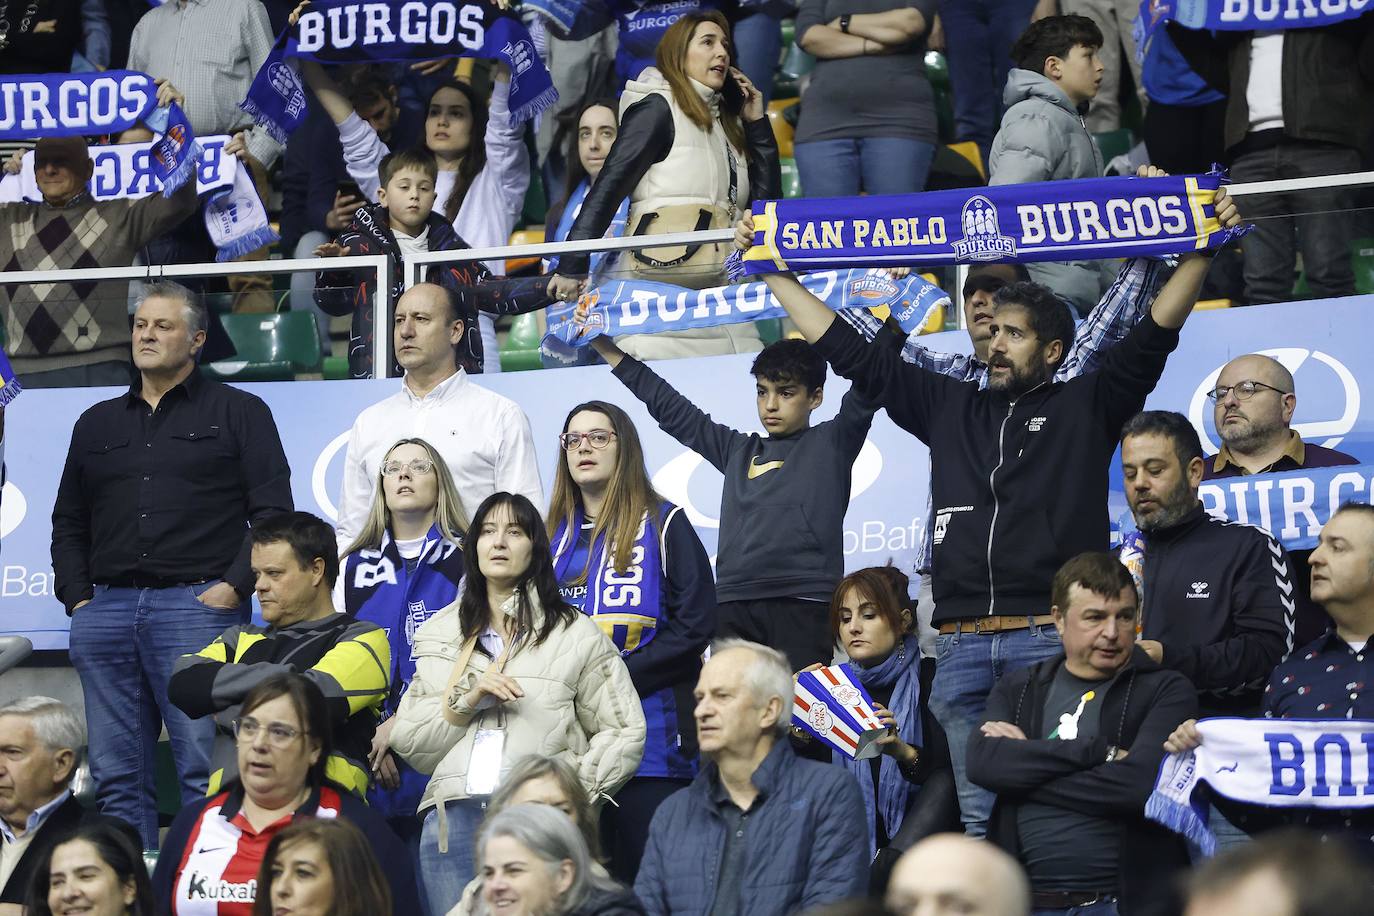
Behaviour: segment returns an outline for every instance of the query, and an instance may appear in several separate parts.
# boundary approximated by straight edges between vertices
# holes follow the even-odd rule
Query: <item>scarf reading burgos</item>
[[[510,70],[510,117],[513,125],[526,121],[557,101],[558,95],[525,27],[514,15],[482,0],[368,0],[314,0],[296,23],[281,34],[259,71],[240,107],[281,143],[305,120],[307,98],[299,76],[285,60],[292,57],[326,63],[417,61],[451,57],[500,58]]]
[[[987,261],[1071,261],[1139,256],[1159,257],[1221,246],[1247,232],[1250,227],[1223,228],[1214,215],[1213,200],[1224,179],[1219,175],[1181,177],[1084,179],[886,196],[754,202],[755,245],[743,255],[743,273],[891,265],[916,266]]]
[[[1171,20],[1186,28],[1229,31],[1278,30],[1319,27],[1358,17],[1374,9],[1374,0],[1143,0],[1139,20],[1149,32],[1163,22]]]
[[[170,196],[193,174],[200,149],[188,120],[176,103],[160,109],[157,102],[157,86],[150,76],[135,71],[115,70],[98,73],[70,74],[27,74],[0,78],[0,139],[8,140],[38,137],[83,136],[116,133],[142,123],[162,136],[152,144],[152,170],[163,186],[163,196]]]
[[[1205,794],[1196,791],[1205,781],[1213,792],[1242,803],[1279,808],[1349,809],[1374,807],[1374,772],[1370,771],[1374,752],[1374,722],[1342,720],[1259,719],[1217,718],[1196,723],[1203,743],[1193,751],[1168,755],[1162,762],[1154,789],[1145,807],[1147,817],[1183,835],[1209,855],[1215,851],[1216,839],[1207,826],[1208,801]]]
[[[647,334],[694,329],[786,317],[785,310],[762,281],[698,290],[645,281],[617,280],[604,284],[582,296],[587,308],[586,317],[580,321],[572,313],[550,327],[543,340],[542,351],[555,360],[568,361],[571,350],[587,346],[596,337],[604,335]],[[831,308],[845,315],[869,337],[877,330],[886,309],[907,334],[923,326],[933,309],[950,304],[949,294],[914,274],[894,281],[881,271],[853,269],[844,271],[821,271],[797,277],[801,284]],[[863,312],[878,311],[878,317],[864,318]]]

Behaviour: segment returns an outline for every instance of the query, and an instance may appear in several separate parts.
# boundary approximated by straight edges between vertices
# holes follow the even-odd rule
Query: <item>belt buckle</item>
[[[975,618],[973,621],[973,631],[975,635],[981,635],[996,632],[992,626],[992,618],[988,617],[986,618]],[[984,630],[984,622],[986,621],[988,625]]]

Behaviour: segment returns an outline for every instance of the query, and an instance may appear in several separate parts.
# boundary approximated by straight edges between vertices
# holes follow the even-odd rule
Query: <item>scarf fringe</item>
[[[261,127],[278,143],[284,145],[288,142],[289,134],[287,130],[260,107],[251,95],[239,104],[239,108],[249,115],[257,126]]]
[[[187,149],[181,161],[164,179],[162,194],[164,198],[171,197],[188,180],[195,181],[195,173],[204,150],[198,140],[192,140]]]
[[[1214,855],[1216,850],[1216,839],[1207,824],[1191,805],[1181,802],[1158,791],[1154,791],[1146,802],[1145,813],[1148,818],[1185,837],[1208,857]]]
[[[245,256],[261,248],[274,244],[280,240],[280,236],[268,225],[252,231],[228,242],[217,250],[216,261],[221,262],[231,261]]]
[[[745,266],[742,252],[737,249],[731,252],[726,258],[723,267],[728,283],[737,283],[745,276]]]
[[[510,114],[510,125],[514,127],[532,119],[558,102],[559,94],[555,86],[550,85],[547,89],[517,108],[511,109]]]

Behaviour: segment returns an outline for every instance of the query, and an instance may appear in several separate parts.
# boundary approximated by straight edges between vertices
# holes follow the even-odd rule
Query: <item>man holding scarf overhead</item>
[[[884,406],[895,423],[925,442],[931,450],[934,517],[933,583],[939,664],[929,704],[948,734],[966,832],[983,835],[993,797],[966,779],[967,738],[981,722],[988,695],[1000,676],[1060,653],[1061,645],[1049,614],[1051,580],[1062,562],[1081,552],[1107,549],[1109,528],[1106,504],[1109,465],[1123,423],[1139,409],[1156,384],[1197,297],[1210,262],[1206,250],[1189,249],[1145,316],[1122,342],[1102,356],[1099,369],[1066,382],[1052,381],[1075,332],[1067,311],[1050,290],[1032,283],[1014,283],[997,292],[985,390],[902,361],[899,348],[881,340],[869,344],[788,274],[766,274],[766,281],[807,340],[814,343],[839,375],[852,379],[860,393]],[[1237,229],[1241,218],[1222,188],[1212,198],[1215,222],[1222,233]],[[745,217],[737,233],[737,246],[747,251],[754,245],[753,218]],[[1058,188],[1068,183],[1021,187]]]
[[[140,247],[173,228],[197,209],[196,181],[188,175],[171,195],[154,194],[138,199],[94,200],[87,186],[94,168],[84,137],[51,135],[40,138],[35,151],[35,178],[43,201],[0,204],[0,269],[7,271],[128,267]],[[0,286],[0,303],[5,305],[6,352],[26,388],[129,385],[130,363],[127,281],[83,282]],[[170,82],[157,81],[156,106],[181,105],[184,97]],[[44,133],[42,112],[35,113],[36,133]],[[9,109],[22,130],[26,113]],[[151,89],[153,81],[135,74]],[[88,110],[93,116],[98,106],[94,102]],[[54,126],[53,133],[68,132]]]

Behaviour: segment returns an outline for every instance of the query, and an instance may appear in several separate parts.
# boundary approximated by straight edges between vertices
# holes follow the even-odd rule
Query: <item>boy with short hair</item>
[[[348,229],[334,242],[320,246],[314,254],[324,257],[385,253],[391,257],[391,295],[393,303],[405,289],[403,254],[469,248],[442,214],[434,211],[438,170],[433,154],[420,146],[387,155],[379,166],[378,204],[359,206]],[[482,373],[483,348],[477,317],[478,309],[496,314],[519,314],[547,305],[550,300],[539,278],[495,279],[480,261],[430,266],[425,280],[453,289],[458,313],[466,330],[455,351],[459,366],[469,373]],[[371,378],[374,335],[372,297],[377,279],[370,270],[321,271],[316,283],[315,301],[328,315],[352,315],[349,348],[350,375],[354,378]],[[401,370],[393,366],[391,375],[401,375]]]
[[[1075,15],[1050,16],[1030,24],[1011,49],[1014,67],[1009,73],[1003,99],[1006,109],[989,155],[989,184],[1002,185],[1103,176],[1104,166],[1102,155],[1082,118],[1101,81],[1104,68],[1097,54],[1103,43],[1102,32],[1090,18]],[[1033,280],[1051,288],[1073,305],[1081,317],[1095,305],[1104,285],[1098,261],[1027,265]]]
[[[592,344],[630,391],[643,402],[663,430],[707,460],[725,476],[716,567],[719,614],[718,635],[742,637],[783,651],[794,670],[832,659],[834,638],[828,623],[828,602],[843,573],[843,521],[849,500],[852,465],[866,438],[875,410],[853,392],[846,393],[836,417],[812,427],[810,414],[822,404],[826,367],[820,355],[806,342],[789,338],[767,346],[753,362],[758,414],[768,435],[746,434],[716,422],[642,363],[624,353],[608,336],[595,338]]]

